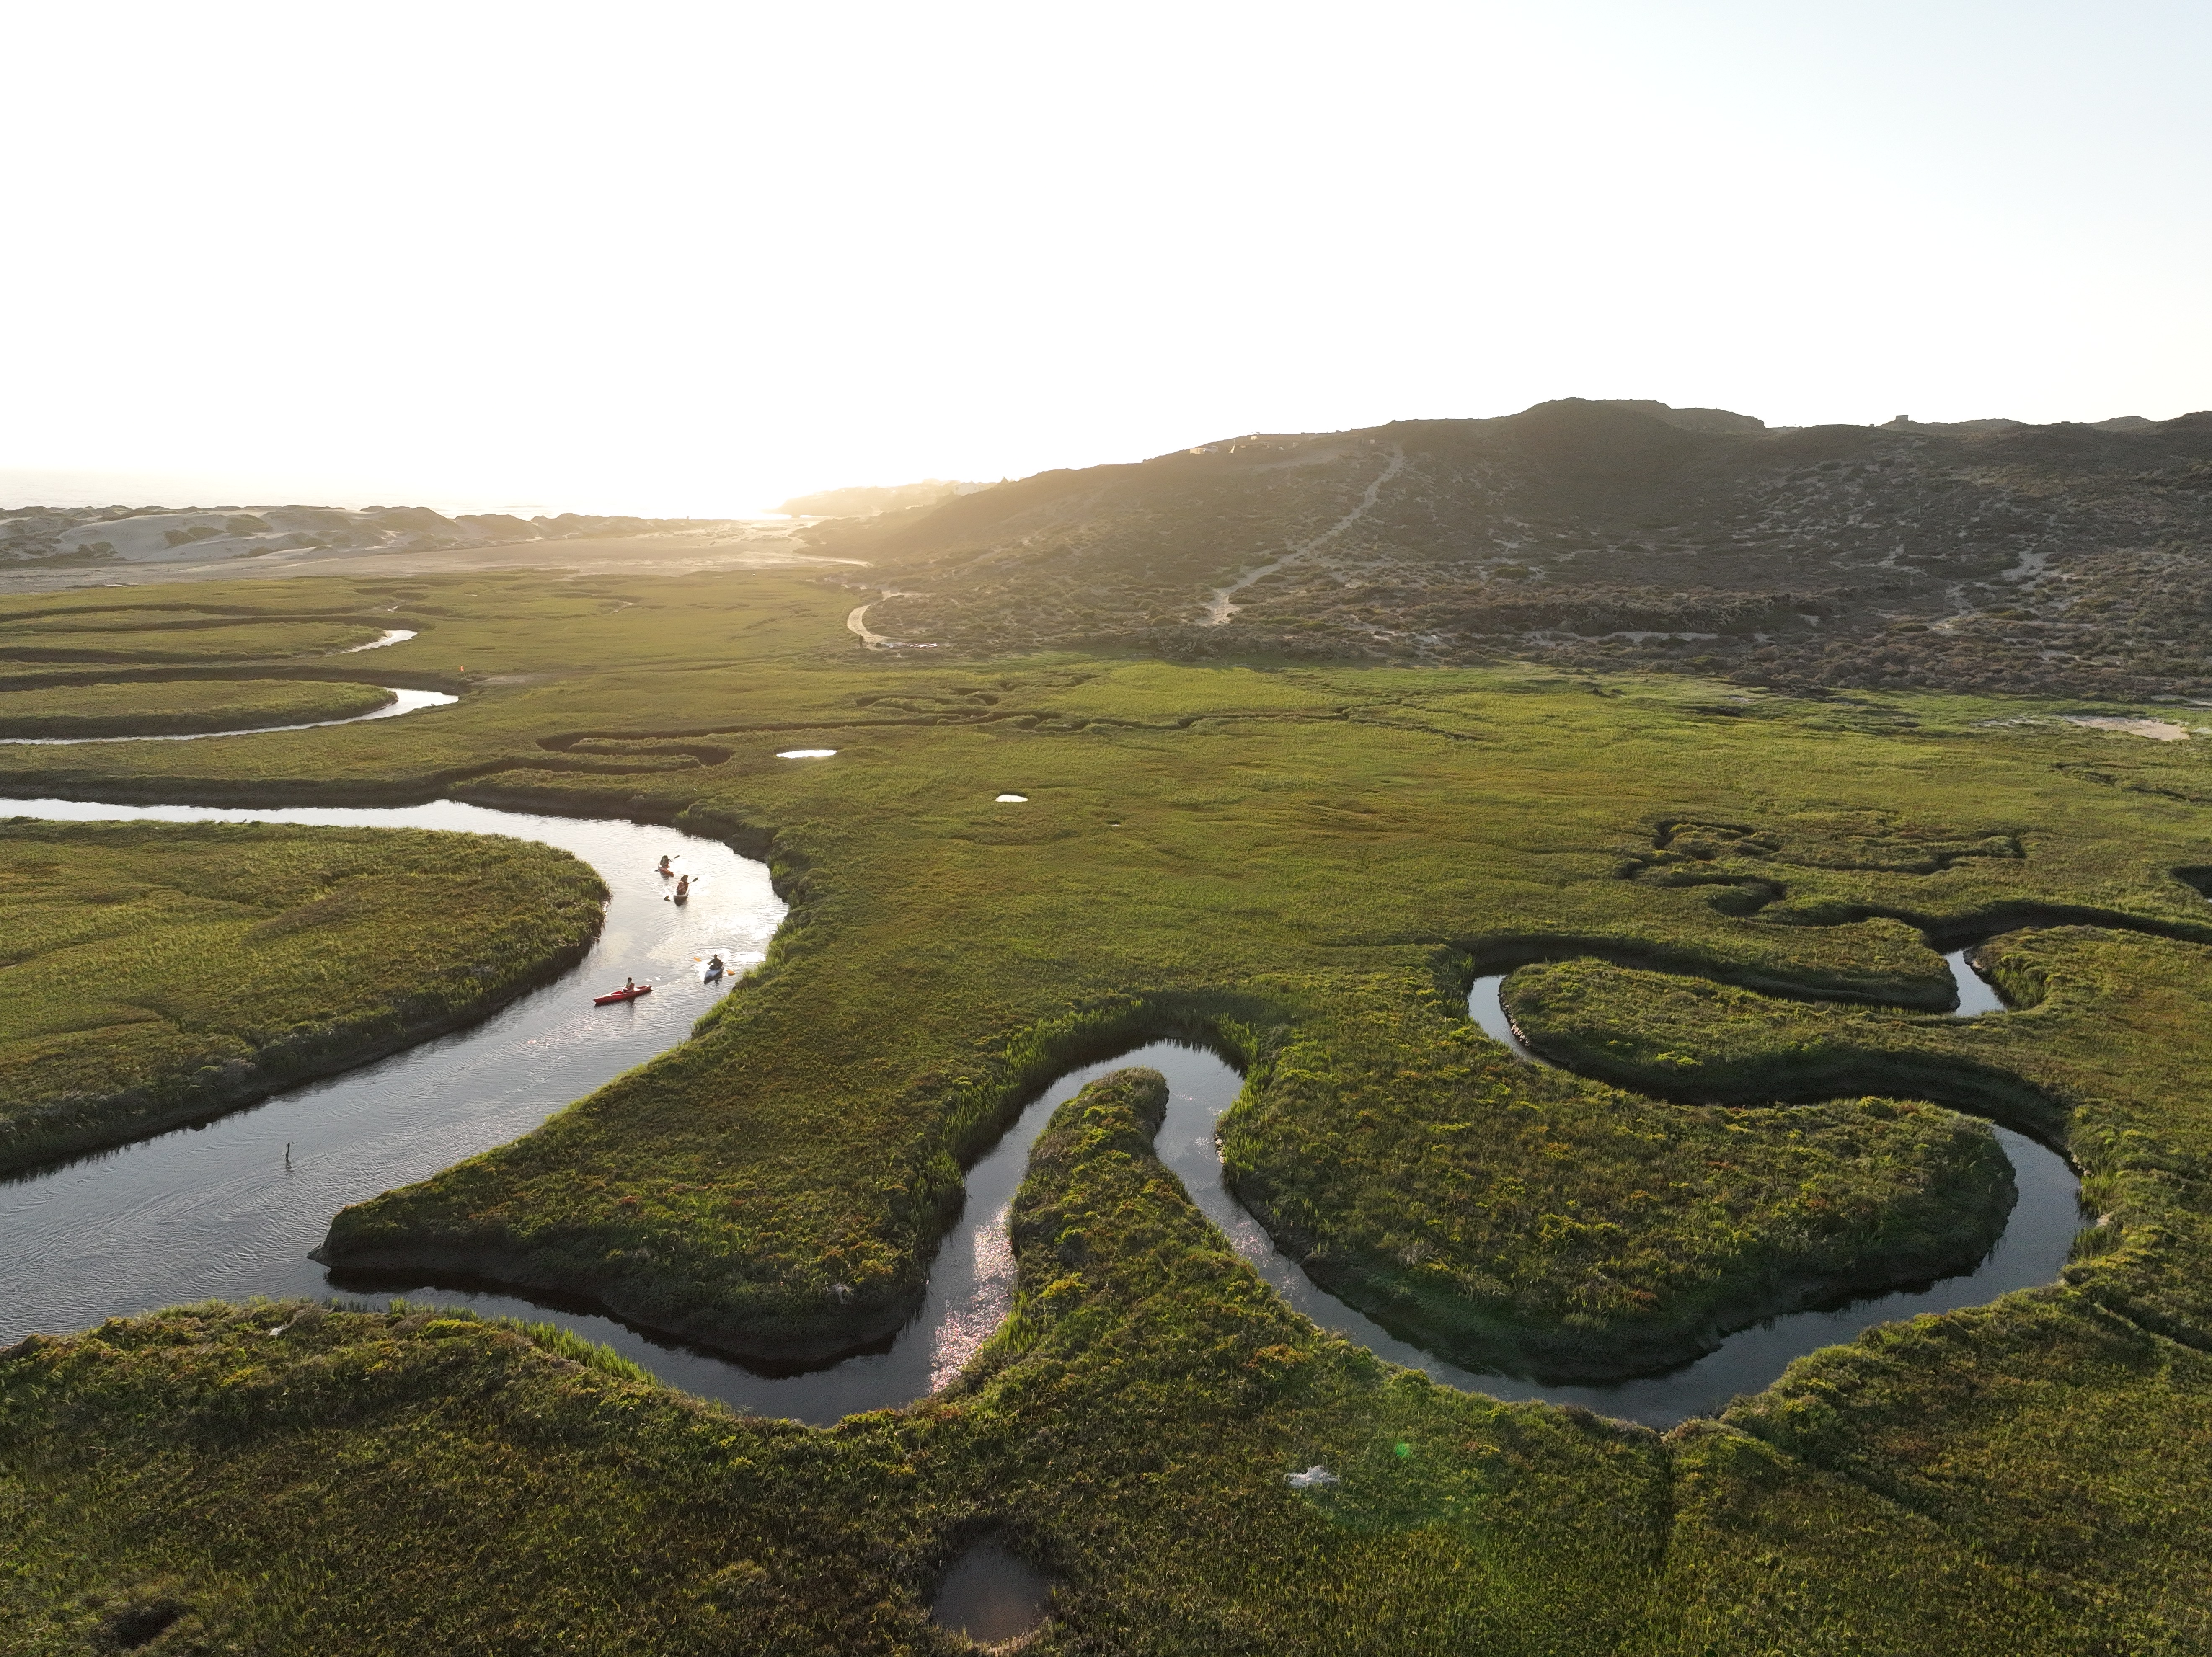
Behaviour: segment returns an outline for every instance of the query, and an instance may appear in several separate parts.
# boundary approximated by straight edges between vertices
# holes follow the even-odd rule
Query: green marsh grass
[[[374,641],[384,630],[366,621],[219,618],[177,621],[150,616],[145,625],[125,627],[111,621],[96,627],[47,624],[0,612],[0,659],[21,662],[126,661],[153,663],[244,660],[324,655]]]
[[[1897,1261],[1988,1197],[1986,1138],[1942,1112],[1771,1103],[1781,1096],[1885,1095],[1992,1110],[2068,1147],[2109,1223],[2053,1288],[1821,1353],[1729,1418],[1659,1440],[1561,1411],[1451,1395],[1318,1336],[1251,1281],[1137,1146],[1139,1102],[1041,1150],[1024,1235],[1019,1316],[960,1393],[818,1433],[739,1422],[487,1332],[363,1334],[323,1396],[357,1411],[325,1447],[376,1461],[346,1525],[362,1559],[411,1560],[417,1537],[499,1536],[500,1587],[419,1614],[437,1640],[687,1648],[701,1604],[761,1650],[943,1649],[908,1619],[959,1536],[1006,1530],[1087,1596],[1044,1650],[2119,1651],[2203,1648],[2200,1442],[2205,1268],[2203,1018],[2212,907],[2185,871],[2212,866],[2212,767],[2200,749],[2042,723],[2050,704],[1904,694],[1734,704],[1735,687],[1545,672],[866,654],[841,627],[851,594],[794,574],[625,581],[509,575],[286,583],[298,611],[429,622],[450,710],[249,742],[5,755],[13,792],[265,803],[432,798],[681,822],[768,857],[793,911],[767,965],[680,1047],[508,1146],[338,1217],[333,1252],[484,1259],[666,1331],[761,1354],[822,1352],[895,1326],[916,1302],[960,1167],[1043,1072],[1134,1035],[1197,1035],[1237,1055],[1251,1076],[1228,1145],[1292,1246],[1306,1226],[1355,1299],[1413,1295],[1431,1330],[1571,1331],[1577,1362],[1648,1357],[1652,1332],[1752,1316],[1779,1289]],[[1470,974],[1546,961],[1592,962],[1746,995],[1749,1091],[1721,1100],[1735,1035],[1710,1015],[1654,1048],[1699,1065],[1577,1083],[1504,1065],[1456,1010]],[[179,1443],[166,1474],[254,1532],[234,1555],[315,1553],[267,1604],[342,1642],[372,1605],[301,1517],[240,1506],[231,1463],[299,1455],[282,1417],[247,1413],[220,1451]],[[69,1457],[120,1422],[179,1422],[190,1391],[104,1394],[91,1336],[38,1395]],[[2024,1012],[1954,1023],[1938,944],[2054,925],[2006,939],[1994,968]],[[210,1547],[151,1522],[96,1557],[180,1575]],[[1767,1051],[1800,1015],[1885,1058],[1825,1070]],[[184,1325],[160,1342],[221,1374],[231,1336]],[[753,1471],[667,1449],[708,1419]],[[1319,1460],[1346,1484],[1293,1500],[1283,1476]],[[60,1574],[80,1532],[46,1531],[27,1557]],[[1513,1468],[1510,1500],[1473,1501],[1494,1451]],[[271,602],[267,587],[194,590],[195,603]],[[1815,1235],[1808,1190],[1849,1223]],[[1409,1460],[1430,1484],[1370,1484]]]
[[[1868,1099],[1748,1111],[1677,1105],[1555,1071],[1533,1071],[1474,1029],[1458,996],[1382,977],[1329,981],[1226,1126],[1222,1152],[1230,1186],[1314,1277],[1397,1332],[1467,1366],[1556,1379],[1607,1378],[1693,1358],[1756,1314],[1970,1270],[2000,1235],[2014,1193],[2008,1164],[1983,1125],[1942,1111]]]
[[[2212,1249],[2212,1104],[2204,1078],[2212,1062],[2203,946],[2106,929],[2062,926],[2004,935],[1981,953],[2021,1011],[1963,1020],[1799,1003],[1589,961],[1528,968],[1506,980],[1508,1004],[1530,1037],[1570,1062],[1628,1084],[1739,1102],[1874,1089],[1945,1101],[1986,1114],[2063,1147],[2083,1176],[2083,1197],[2095,1215],[2064,1278],[2089,1297],[2154,1330],[2195,1345],[2212,1346],[2212,1290],[2194,1264]]]
[[[1041,1652],[1638,1654],[1818,1650],[2049,1654],[2191,1646],[2205,1462],[2157,1452],[2204,1442],[2203,1357],[2050,1294],[1882,1334],[1784,1382],[1770,1410],[1661,1436],[1575,1412],[1457,1394],[1321,1333],[1277,1301],[1197,1213],[1151,1151],[1164,1093],[1155,1073],[1120,1071],[1057,1111],[1017,1199],[1018,1314],[956,1387],[919,1406],[811,1430],[703,1405],[520,1326],[399,1303],[383,1312],[206,1303],[0,1353],[0,1504],[15,1545],[0,1589],[17,1650],[76,1651],[111,1605],[157,1581],[204,1649],[356,1652],[465,1648],[946,1654],[960,1648],[926,1619],[937,1575],[974,1535],[1006,1535],[1063,1584]],[[2054,1435],[2073,1454],[2104,1458],[2083,1502],[2039,1490]],[[1966,1391],[1947,1382],[1960,1342],[1986,1356]],[[1954,1457],[1930,1478],[1926,1440],[1951,1430]],[[2085,1527],[2116,1536],[2108,1555],[2083,1558]],[[1317,1465],[1338,1481],[1299,1490],[1287,1475]]]

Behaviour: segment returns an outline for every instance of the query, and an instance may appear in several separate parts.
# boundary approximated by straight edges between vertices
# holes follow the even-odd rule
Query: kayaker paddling
[[[681,904],[688,900],[690,877],[686,875],[679,877],[673,897],[673,901]]]
[[[602,1005],[629,1001],[651,992],[653,986],[649,985],[640,985],[632,978],[627,978],[622,989],[593,998],[595,1005]]]
[[[659,863],[657,872],[665,877],[675,873],[672,866],[672,858],[667,854],[664,854]]]
[[[702,981],[712,983],[720,980],[726,969],[722,958],[717,953],[709,959]]]

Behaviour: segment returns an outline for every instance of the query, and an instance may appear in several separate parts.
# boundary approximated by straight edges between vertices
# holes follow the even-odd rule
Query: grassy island
[[[1127,1081],[1056,1118],[1018,1208],[1018,1316],[954,1392],[820,1432],[737,1418],[496,1326],[417,1314],[276,1313],[197,1308],[20,1350],[5,1369],[15,1472],[24,1568],[3,1587],[69,1640],[161,1593],[247,1648],[374,1642],[400,1581],[418,1644],[949,1651],[919,1610],[949,1551],[987,1528],[1015,1536],[1074,1596],[1040,1651],[2175,1652],[2203,1648],[2212,1249],[2203,1123],[2212,1119],[2212,749],[2070,724],[2081,704],[1902,691],[1781,695],[1678,676],[1253,661],[1199,667],[1077,651],[1015,659],[866,650],[842,625],[854,594],[816,575],[749,572],[636,582],[499,574],[198,586],[191,601],[437,626],[444,713],[240,742],[0,751],[11,793],[279,804],[435,798],[678,823],[767,857],[793,909],[767,962],[682,1045],[505,1145],[335,1217],[334,1260],[452,1266],[586,1299],[650,1328],[761,1357],[823,1357],[886,1332],[914,1310],[969,1159],[1051,1074],[1151,1036],[1197,1037],[1239,1059],[1249,1084],[1224,1129],[1231,1179],[1314,1274],[1425,1338],[1585,1375],[1632,1369],[1803,1296],[1975,1253],[2008,1198],[1978,1113],[2033,1129],[2080,1166],[2098,1212],[2062,1283],[1810,1356],[1771,1390],[1662,1439],[1565,1411],[1449,1393],[1317,1334],[1249,1277],[1149,1157],[1146,1083]],[[1508,1001],[1585,1079],[1510,1063],[1461,1010],[1473,974],[1514,969]],[[1997,937],[1985,955],[2020,1013],[1955,1022],[1941,950]],[[1345,1482],[1294,1492],[1286,1474],[1316,1464]]]
[[[262,1096],[278,1087],[339,1069],[482,1016],[579,958],[599,931],[603,887],[591,869],[552,847],[492,836],[262,824],[40,822],[0,820],[0,931],[8,940],[0,983],[0,1170],[114,1144]]]

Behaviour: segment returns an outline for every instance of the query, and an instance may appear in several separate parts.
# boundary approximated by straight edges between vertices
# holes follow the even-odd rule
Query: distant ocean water
[[[578,498],[526,501],[449,495],[434,490],[363,492],[359,487],[241,475],[76,470],[0,467],[0,513],[30,507],[162,507],[174,509],[307,505],[359,509],[367,506],[426,507],[448,516],[467,513],[506,513],[525,519],[574,513],[587,515],[780,520],[781,515],[748,503],[689,500],[682,502]]]

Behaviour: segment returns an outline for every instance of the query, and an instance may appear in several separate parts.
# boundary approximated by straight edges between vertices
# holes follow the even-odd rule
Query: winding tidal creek
[[[500,811],[447,800],[396,809],[129,807],[45,799],[5,802],[9,815],[64,820],[254,821],[502,834],[562,847],[597,869],[612,894],[601,937],[581,966],[471,1027],[209,1121],[0,1181],[0,1344],[204,1298],[323,1296],[343,1292],[310,1257],[336,1211],[522,1135],[574,1100],[680,1042],[724,986],[700,983],[697,962],[714,951],[741,970],[760,962],[785,911],[762,864],[672,828]],[[1464,1371],[1411,1346],[1311,1282],[1224,1188],[1216,1128],[1243,1087],[1237,1071],[1210,1051],[1158,1041],[1066,1072],[1033,1102],[967,1174],[965,1209],[933,1261],[925,1307],[889,1344],[817,1370],[775,1374],[657,1338],[610,1319],[518,1296],[392,1280],[378,1292],[562,1325],[632,1357],[670,1384],[749,1411],[818,1423],[922,1398],[957,1375],[1011,1309],[1015,1277],[1006,1217],[1035,1142],[1056,1108],[1092,1079],[1131,1064],[1159,1069],[1171,1090],[1158,1152],[1201,1211],[1290,1304],[1321,1326],[1450,1385],[1506,1399],[1543,1399],[1663,1428],[1770,1384],[1793,1359],[1891,1320],[1976,1304],[2055,1277],[2081,1223],[2076,1180],[2063,1158],[2022,1135],[1998,1127],[2020,1193],[2002,1240],[1977,1269],[1926,1287],[1776,1318],[1735,1333],[1711,1355],[1669,1373],[1607,1385],[1552,1386]],[[1504,1022],[1495,975],[1476,980],[1468,1008],[1483,1029],[1539,1063]],[[634,974],[660,991],[618,1008],[592,1007],[587,991]],[[690,906],[666,904],[654,865],[667,853],[695,883]],[[1994,994],[1954,955],[1964,1014],[2002,1009]]]
[[[176,733],[162,735],[55,737],[0,737],[0,746],[56,746],[126,743],[199,741],[317,729],[393,718],[428,708],[454,705],[459,697],[447,693],[382,686],[394,700],[371,712],[340,719],[222,731]],[[388,638],[353,649],[369,649],[400,640]]]
[[[786,907],[771,889],[767,869],[718,842],[644,825],[525,815],[443,801],[409,808],[246,810],[88,804],[48,799],[0,803],[0,812],[50,819],[273,822],[501,834],[562,847],[597,869],[612,894],[599,941],[579,968],[471,1027],[210,1120],[0,1181],[0,1342],[207,1297],[324,1296],[333,1292],[320,1265],[307,1258],[337,1210],[526,1133],[568,1103],[678,1043],[726,986],[702,984],[696,959],[718,950],[739,971],[761,961]],[[618,1007],[594,1008],[588,992],[635,976],[658,982],[657,993]],[[691,902],[668,904],[654,866],[664,852],[695,879]]]

